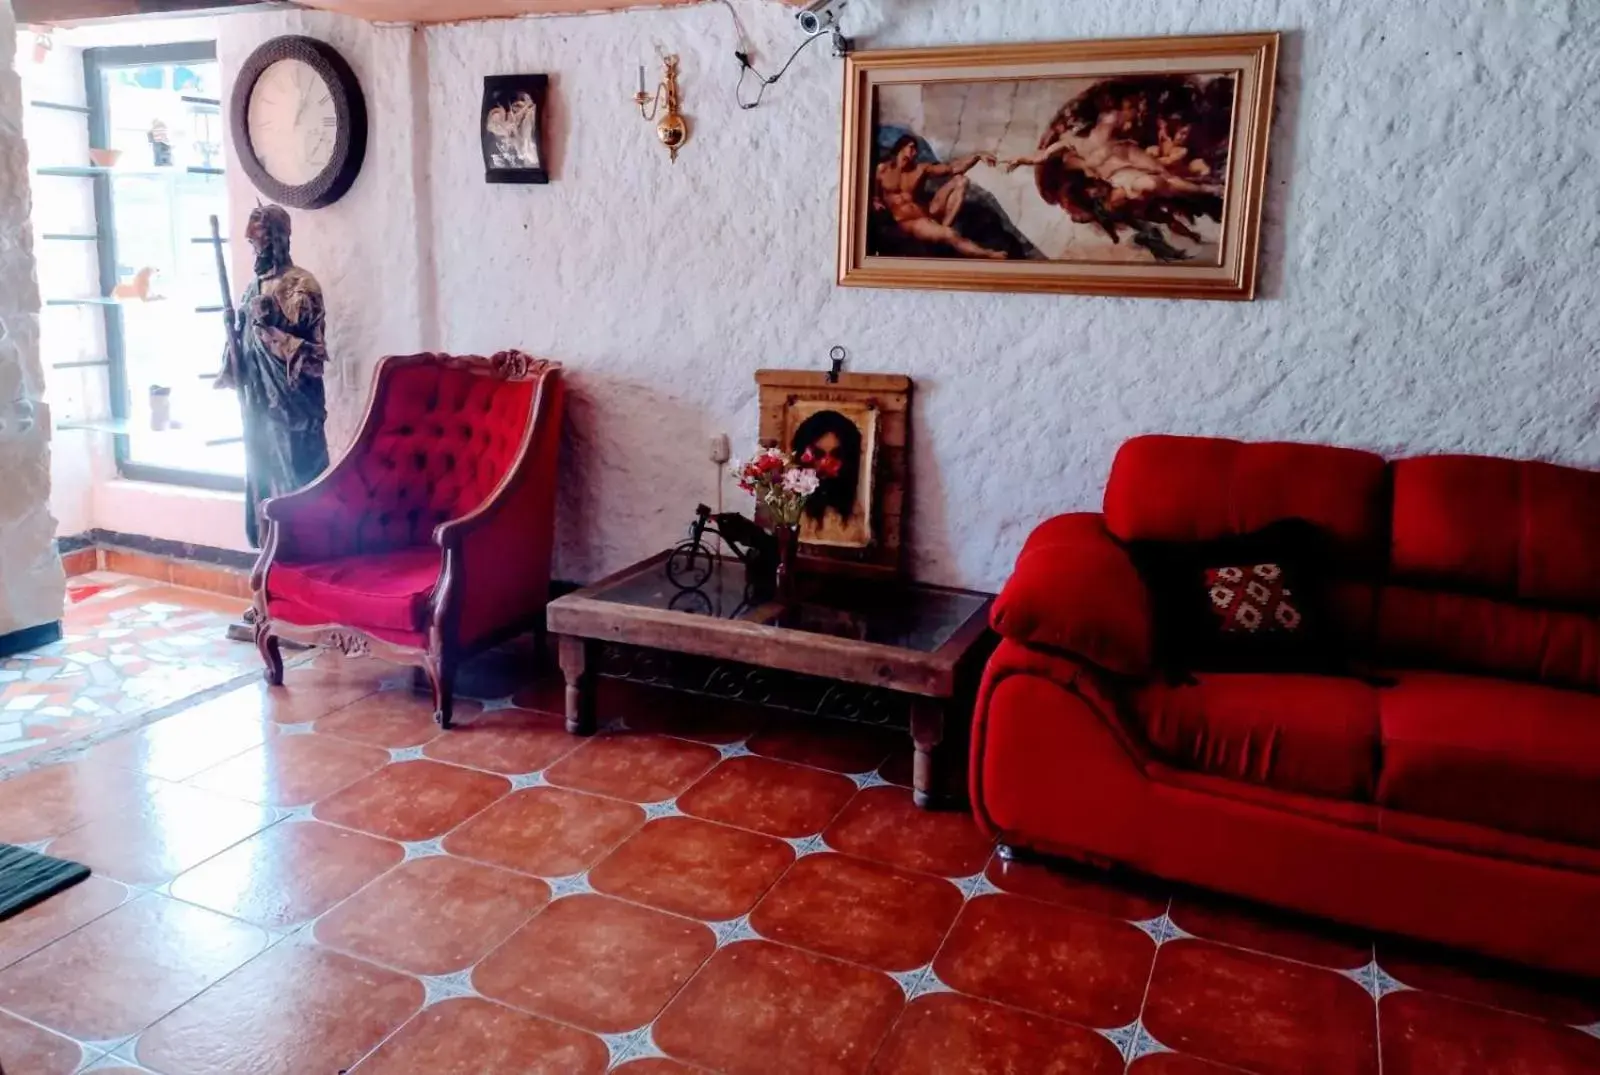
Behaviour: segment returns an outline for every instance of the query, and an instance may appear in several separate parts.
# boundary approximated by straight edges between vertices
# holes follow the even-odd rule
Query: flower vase
[[[775,598],[782,606],[793,606],[797,600],[798,553],[800,540],[798,524],[778,524],[774,528],[777,550],[777,561],[775,579]]]

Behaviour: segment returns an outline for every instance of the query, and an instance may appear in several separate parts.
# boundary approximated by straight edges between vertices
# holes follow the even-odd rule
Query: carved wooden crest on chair
[[[423,667],[433,685],[436,721],[450,727],[455,670],[462,658],[529,629],[542,631],[549,586],[560,428],[564,394],[560,364],[507,350],[488,358],[423,354],[388,357],[379,363],[363,424],[349,449],[320,479],[296,493],[266,501],[263,548],[252,576],[257,639],[269,684],[282,685],[281,638]]]

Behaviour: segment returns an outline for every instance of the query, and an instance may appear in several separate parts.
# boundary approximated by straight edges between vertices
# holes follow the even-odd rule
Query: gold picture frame
[[[1256,289],[1260,225],[1279,34],[1267,33],[1097,40],[1018,45],[863,51],[846,58],[838,279],[842,286],[1031,292],[1250,300]]]

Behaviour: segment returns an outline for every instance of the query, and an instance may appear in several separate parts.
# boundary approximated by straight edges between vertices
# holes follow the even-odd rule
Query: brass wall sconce
[[[664,112],[656,126],[657,139],[668,149],[671,159],[675,163],[679,148],[686,143],[689,133],[688,126],[679,111],[679,94],[677,76],[679,59],[677,55],[664,56],[664,74],[653,95],[646,93],[645,68],[641,64],[639,70],[639,89],[631,98],[639,109],[641,117],[648,122],[655,121],[664,108]]]

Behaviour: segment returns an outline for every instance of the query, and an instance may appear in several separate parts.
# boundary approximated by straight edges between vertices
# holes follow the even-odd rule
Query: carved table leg
[[[952,798],[949,791],[952,774],[948,772],[950,751],[945,743],[947,715],[950,704],[948,700],[917,696],[912,699],[910,709],[911,733],[915,749],[913,768],[913,798],[916,805],[927,810],[949,805]]]
[[[570,734],[589,736],[597,730],[595,703],[595,677],[594,668],[597,644],[589,640],[574,636],[562,635],[559,639],[559,661],[565,677],[566,687],[565,701],[567,730]]]

